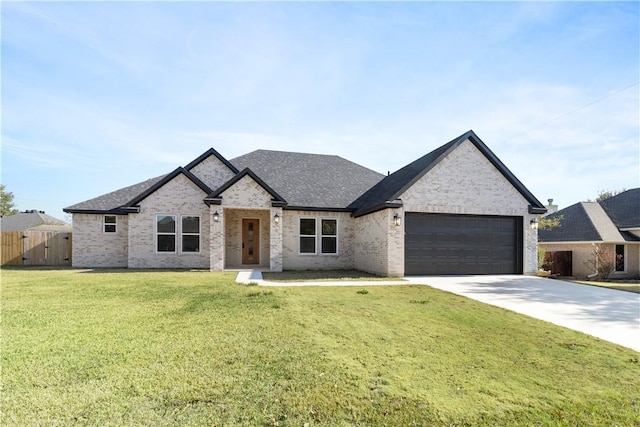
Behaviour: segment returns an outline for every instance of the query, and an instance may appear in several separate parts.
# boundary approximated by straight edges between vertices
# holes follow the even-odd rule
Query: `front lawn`
[[[386,425],[391,426],[430,425],[636,425],[640,417],[640,354],[631,350],[517,314],[423,286],[262,288],[234,284],[235,273],[2,269],[1,426],[46,425],[100,425],[194,426],[209,425]]]

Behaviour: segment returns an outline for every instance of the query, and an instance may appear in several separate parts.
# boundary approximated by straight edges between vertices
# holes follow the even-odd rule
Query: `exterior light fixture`
[[[275,224],[279,224],[280,218],[280,217],[277,212],[274,216],[274,222]]]
[[[393,222],[395,226],[400,226],[401,224],[401,218],[397,212],[396,212],[393,217]]]
[[[537,230],[538,228],[538,222],[536,218],[533,218],[530,222],[530,226],[532,230]]]
[[[213,215],[213,218],[214,222],[219,222],[220,217],[218,211],[216,210]]]

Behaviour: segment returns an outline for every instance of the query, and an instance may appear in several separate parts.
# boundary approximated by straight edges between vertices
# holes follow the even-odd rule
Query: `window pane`
[[[337,235],[337,221],[335,220],[327,220],[323,219],[322,222],[322,234],[325,235]]]
[[[115,224],[116,222],[116,216],[105,216],[104,219],[105,224]]]
[[[615,270],[618,271],[624,271],[624,245],[615,245]]]
[[[199,223],[201,218],[194,216],[186,216],[182,218],[182,233],[200,233],[200,227]]]
[[[199,235],[183,235],[182,240],[182,252],[199,252],[199,246],[200,240]]]
[[[107,233],[115,233],[116,231],[116,225],[106,224],[105,227],[104,231]]]
[[[157,215],[157,232],[161,233],[175,233],[175,216],[169,216]]]
[[[315,219],[300,219],[300,235],[314,235],[316,234],[316,230]]]
[[[325,254],[333,254],[337,253],[337,238],[335,237],[322,237],[322,253]]]
[[[175,252],[175,235],[157,235],[157,248],[158,252]]]
[[[300,237],[300,253],[315,253],[315,237]]]

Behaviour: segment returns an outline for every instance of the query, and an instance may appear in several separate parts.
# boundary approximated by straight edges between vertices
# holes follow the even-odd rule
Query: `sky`
[[[62,208],[174,170],[213,147],[228,159],[259,149],[338,155],[386,175],[472,129],[543,204],[550,198],[562,208],[597,196],[599,191],[640,187],[640,2],[54,2],[1,2],[1,181],[13,195],[17,209],[38,209],[65,220]]]

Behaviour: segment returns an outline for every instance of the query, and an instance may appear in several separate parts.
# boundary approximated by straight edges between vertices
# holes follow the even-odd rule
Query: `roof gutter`
[[[351,215],[355,218],[363,216],[385,209],[391,208],[395,209],[403,207],[403,202],[400,200],[389,201],[389,200],[382,203],[363,210],[358,210]]]

